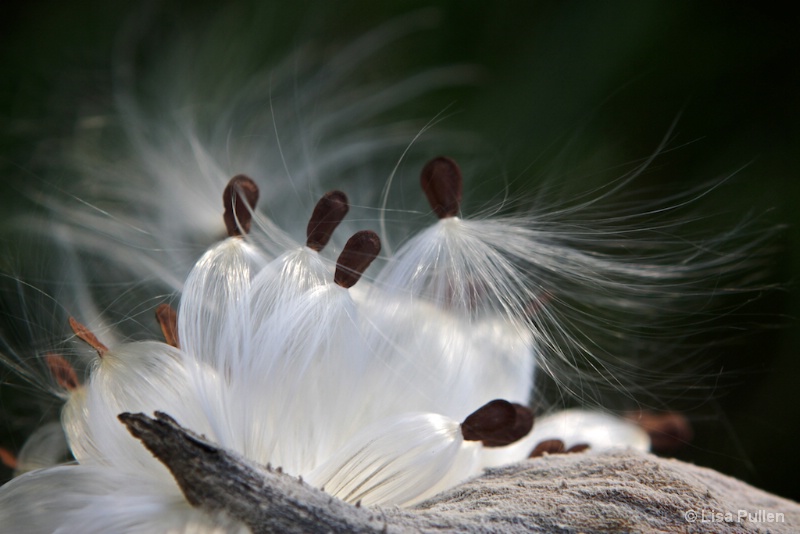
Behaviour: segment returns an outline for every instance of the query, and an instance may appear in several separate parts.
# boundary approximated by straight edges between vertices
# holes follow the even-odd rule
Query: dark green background
[[[765,227],[787,224],[772,242],[777,248],[766,269],[768,280],[783,286],[742,310],[766,328],[753,327],[750,335],[706,352],[707,368],[717,379],[702,381],[690,400],[677,402],[694,422],[697,439],[680,457],[720,470],[787,497],[800,499],[798,454],[800,349],[797,321],[800,301],[795,285],[800,237],[799,223],[800,177],[800,52],[797,13],[748,2],[397,2],[388,7],[374,1],[253,3],[235,2],[165,2],[158,4],[168,23],[157,26],[152,39],[157,42],[174,30],[205,22],[220,9],[252,12],[251,20],[271,20],[257,40],[265,60],[311,38],[341,44],[393,16],[424,6],[436,6],[442,16],[438,28],[390,54],[392,60],[374,73],[375,78],[437,64],[469,62],[483,67],[478,85],[433,96],[421,106],[434,111],[454,102],[447,127],[477,132],[490,142],[486,150],[517,180],[512,187],[529,191],[542,176],[592,168],[609,169],[650,155],[679,113],[680,117],[671,147],[685,145],[661,158],[642,180],[649,186],[688,187],[726,176],[746,167],[715,194],[709,209],[719,213],[719,231],[750,213]],[[108,109],[111,94],[110,65],[114,40],[129,12],[142,7],[141,2],[4,2],[0,8],[0,208],[3,222],[25,207],[17,192],[50,163],[47,140],[69,135],[74,118],[89,110]],[[15,449],[20,438],[8,422],[0,431],[0,444]]]

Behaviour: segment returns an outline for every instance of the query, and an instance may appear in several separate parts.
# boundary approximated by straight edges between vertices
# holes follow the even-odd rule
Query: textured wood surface
[[[764,492],[714,471],[678,461],[627,451],[602,454],[585,453],[547,456],[494,470],[410,509],[361,507],[346,504],[273,467],[259,466],[217,447],[181,427],[167,415],[124,414],[119,417],[143,444],[170,469],[189,502],[213,514],[223,513],[246,524],[255,533],[278,532],[593,532],[800,532],[800,505]]]

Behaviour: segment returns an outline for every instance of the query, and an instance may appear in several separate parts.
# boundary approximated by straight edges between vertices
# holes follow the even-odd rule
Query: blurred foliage
[[[635,184],[646,191],[679,190],[734,175],[706,204],[721,232],[746,216],[756,217],[765,228],[784,223],[767,277],[783,287],[740,309],[754,326],[748,336],[730,326],[732,342],[703,353],[710,376],[688,386],[672,405],[686,410],[695,425],[696,440],[680,457],[717,469],[784,496],[800,499],[796,478],[800,465],[795,449],[800,423],[796,382],[800,372],[800,297],[794,285],[800,250],[800,152],[800,42],[797,13],[750,2],[611,1],[607,2],[514,1],[482,2],[459,1],[375,3],[364,0],[333,2],[220,2],[207,0],[154,2],[166,22],[154,27],[153,43],[160,43],[168,33],[235,10],[250,22],[272,20],[258,37],[259,61],[275,57],[308,40],[341,44],[386,20],[415,8],[436,7],[440,18],[436,28],[391,53],[391,60],[371,74],[377,79],[436,64],[467,63],[482,67],[477,85],[434,94],[423,108],[435,111],[449,105],[446,127],[476,132],[488,141],[484,152],[504,171],[512,193],[524,194],[544,178],[574,183],[578,190],[597,185],[652,153],[677,118],[677,125],[666,151]],[[93,0],[78,3],[41,0],[34,2],[3,2],[0,12],[0,153],[2,225],[15,210],[31,209],[19,196],[57,152],[53,144],[70,133],[76,118],[111,106],[110,66],[118,33],[132,11],[142,9],[142,2]],[[10,422],[2,421],[0,444],[13,449],[21,439]],[[249,26],[229,39],[261,30]],[[487,180],[486,194],[497,187]]]

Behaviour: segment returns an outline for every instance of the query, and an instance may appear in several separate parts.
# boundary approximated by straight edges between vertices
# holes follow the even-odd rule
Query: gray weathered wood
[[[167,415],[158,413],[154,419],[142,414],[123,414],[119,417],[146,447],[169,468],[190,503],[213,514],[223,513],[244,523],[255,533],[278,532],[581,532],[614,531],[637,532],[800,532],[800,505],[762,491],[711,470],[676,461],[628,451],[600,454],[550,455],[492,471],[410,509],[351,506],[276,469],[258,466],[184,429]],[[754,514],[781,513],[783,521],[738,517],[740,510]],[[698,514],[694,521],[687,520],[687,512]],[[725,521],[724,513],[732,513],[733,520]]]

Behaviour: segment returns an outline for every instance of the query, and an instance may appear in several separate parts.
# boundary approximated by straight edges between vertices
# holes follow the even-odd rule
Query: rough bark
[[[599,454],[589,453],[545,456],[500,469],[496,469],[410,509],[351,506],[276,469],[256,465],[184,429],[167,415],[158,413],[154,419],[142,414],[121,414],[120,419],[171,472],[190,503],[213,514],[222,512],[246,524],[254,533],[279,532],[538,532],[775,532],[800,532],[800,505],[759,490],[717,472],[678,461],[628,451]]]

